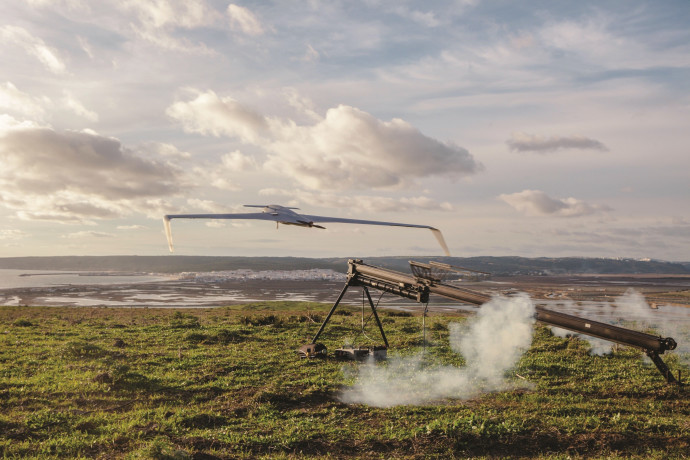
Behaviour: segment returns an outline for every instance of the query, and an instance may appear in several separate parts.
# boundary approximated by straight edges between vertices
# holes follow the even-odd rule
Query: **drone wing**
[[[167,215],[163,217],[165,230],[170,252],[174,252],[171,227],[170,222],[171,219],[185,218],[188,219],[248,219],[276,221],[280,218],[277,215],[269,213],[265,213],[245,213],[223,214],[189,214]]]
[[[314,223],[339,223],[362,224],[369,225],[392,226],[418,228],[425,228],[430,230],[433,234],[444,251],[446,256],[450,256],[450,253],[441,231],[431,226],[425,225],[410,224],[390,222],[343,218],[309,215],[303,215],[303,217]]]

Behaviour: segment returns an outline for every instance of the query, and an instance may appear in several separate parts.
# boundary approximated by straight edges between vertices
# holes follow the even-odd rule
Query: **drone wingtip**
[[[450,257],[451,255],[442,233],[439,229],[433,227],[429,227],[444,251],[445,255]]]
[[[163,219],[166,236],[170,252],[173,253],[174,251],[172,235],[171,227],[170,222],[171,218],[167,215],[165,215]]]

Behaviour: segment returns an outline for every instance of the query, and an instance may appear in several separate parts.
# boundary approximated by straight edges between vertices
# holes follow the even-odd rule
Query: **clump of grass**
[[[197,332],[194,332],[187,334],[184,339],[186,342],[196,344],[203,342],[208,340],[208,336],[202,333]]]
[[[160,437],[153,440],[150,445],[141,451],[141,455],[136,457],[143,458],[148,458],[156,460],[185,460],[193,458],[189,453],[184,450],[178,448],[171,443],[166,438]]]
[[[197,328],[201,327],[199,318],[193,315],[177,311],[170,320],[170,327],[174,329],[184,329]]]
[[[65,344],[63,348],[63,356],[67,356],[77,358],[96,358],[104,356],[106,353],[100,346],[83,340],[74,340],[76,341],[71,341]]]
[[[276,315],[270,314],[268,315],[244,316],[240,319],[242,325],[257,326],[280,326],[284,325],[284,321],[282,317]]]
[[[29,320],[24,318],[21,318],[14,321],[13,324],[16,327],[31,327],[35,325],[30,321]]]
[[[206,428],[214,428],[224,426],[228,424],[228,417],[205,413],[201,413],[190,416],[184,417],[179,421],[180,425],[186,428],[195,428],[199,429]]]
[[[242,330],[235,331],[226,329],[220,329],[216,334],[214,338],[216,343],[222,344],[239,343],[247,340],[249,332]]]
[[[440,322],[436,321],[433,323],[432,324],[430,329],[434,331],[441,331],[447,329],[447,326]]]
[[[25,424],[28,429],[35,432],[57,429],[65,429],[69,428],[70,417],[66,414],[52,409],[43,409],[32,413],[25,419]]]
[[[413,317],[412,313],[404,311],[388,311],[387,310],[386,315],[392,317]]]

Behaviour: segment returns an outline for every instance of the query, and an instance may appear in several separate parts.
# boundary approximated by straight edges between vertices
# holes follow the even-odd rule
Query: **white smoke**
[[[449,325],[451,349],[465,357],[466,367],[442,366],[423,366],[424,356],[420,354],[410,357],[391,358],[386,364],[376,365],[372,360],[360,367],[354,384],[341,394],[340,400],[347,403],[360,403],[380,407],[421,404],[448,398],[467,399],[482,393],[516,388],[521,385],[506,378],[506,372],[515,366],[524,351],[531,345],[535,311],[533,302],[525,293],[511,298],[495,297],[481,307],[477,315],[465,326],[455,323]]]

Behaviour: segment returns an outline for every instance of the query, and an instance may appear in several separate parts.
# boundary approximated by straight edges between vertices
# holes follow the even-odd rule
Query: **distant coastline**
[[[342,273],[347,269],[347,257],[330,258],[274,257],[171,256],[72,256],[0,258],[0,269],[76,272],[92,272],[104,275],[129,273],[144,274],[148,273],[169,274],[187,272],[208,272],[238,270],[242,269],[255,271],[329,269]],[[408,260],[427,261],[432,260],[503,276],[589,274],[659,274],[690,275],[690,262],[671,262],[646,259],[566,257],[560,258],[531,258],[510,256],[446,257],[405,256],[389,257],[372,257],[356,256],[371,264],[409,273]]]

